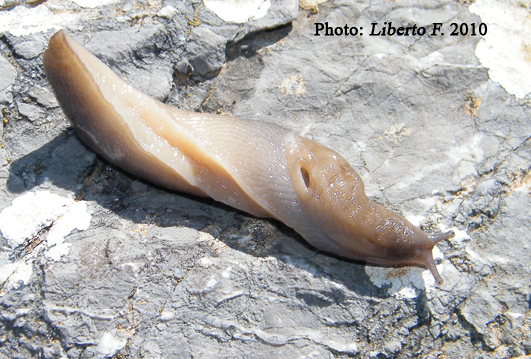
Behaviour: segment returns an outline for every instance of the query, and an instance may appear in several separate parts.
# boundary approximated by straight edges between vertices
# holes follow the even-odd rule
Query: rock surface
[[[17,71],[9,61],[2,56],[0,56],[0,105],[4,106],[12,102],[13,98],[12,93],[12,87],[15,81],[17,75]]]
[[[492,0],[477,0],[471,13],[467,4],[442,1],[366,2],[333,0],[299,10],[296,0],[260,0],[227,20],[227,10],[198,1],[100,1],[98,6],[50,0],[42,4],[26,1],[0,11],[0,111],[2,118],[0,160],[0,358],[178,357],[182,358],[259,357],[468,358],[503,358],[531,355],[531,245],[530,224],[531,110],[528,95],[522,97],[522,88],[504,85],[503,72],[489,67],[499,63],[478,58],[475,47],[489,48],[489,57],[496,51],[496,32],[504,22],[499,18],[486,36],[449,36],[452,23],[487,23]],[[212,201],[169,192],[140,181],[105,162],[79,141],[56,103],[42,69],[42,46],[61,25],[129,82],[158,99],[186,110],[227,113],[250,119],[277,123],[339,151],[360,173],[370,197],[400,213],[429,232],[453,228],[458,235],[434,248],[444,284],[435,288],[431,274],[420,268],[382,268],[332,257],[316,251],[290,229],[275,221],[257,219]],[[368,36],[373,22],[382,27],[386,21],[396,26],[417,24],[432,32],[434,22],[443,23],[445,36]],[[314,36],[317,22],[334,26],[363,26],[363,36]],[[16,21],[21,14],[33,16],[31,24]],[[524,36],[528,30],[518,27],[513,36]],[[513,50],[525,59],[526,46]],[[502,86],[488,77],[493,72]]]

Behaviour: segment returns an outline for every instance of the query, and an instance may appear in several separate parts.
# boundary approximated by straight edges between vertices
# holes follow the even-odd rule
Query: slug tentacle
[[[426,267],[432,274],[434,278],[437,285],[442,285],[443,281],[437,269],[436,264],[433,258],[432,253],[432,249],[422,248],[419,255],[420,262],[419,264]]]
[[[448,239],[453,238],[455,235],[454,231],[450,231],[443,233],[439,234],[435,234],[431,235],[428,237],[432,244],[432,247],[439,242]]]
[[[373,202],[365,195],[363,181],[347,161],[336,152],[315,142],[299,136],[277,125],[224,116],[194,113],[173,108],[157,101],[135,89],[117,76],[104,64],[63,31],[59,31],[51,39],[43,58],[45,72],[64,111],[81,139],[110,162],[137,176],[170,189],[212,198],[259,217],[270,217],[281,221],[294,229],[316,248],[344,257],[386,265],[410,265],[426,267],[431,271],[437,282],[441,282],[432,255],[432,248],[438,241],[453,237],[453,232],[429,236],[400,216]]]

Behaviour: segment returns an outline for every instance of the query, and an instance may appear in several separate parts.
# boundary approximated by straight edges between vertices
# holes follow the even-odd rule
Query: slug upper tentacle
[[[410,265],[426,267],[431,271],[437,282],[441,282],[432,255],[433,246],[439,241],[453,237],[453,232],[433,236],[429,236],[402,217],[373,202],[365,195],[363,181],[346,160],[333,150],[295,134],[277,125],[223,116],[189,112],[170,107],[142,93],[123,81],[104,64],[62,30],[52,37],[43,58],[45,72],[66,115],[82,140],[110,162],[139,177],[173,190],[210,197],[258,217],[270,217],[281,221],[294,229],[318,249],[344,257],[385,265]]]

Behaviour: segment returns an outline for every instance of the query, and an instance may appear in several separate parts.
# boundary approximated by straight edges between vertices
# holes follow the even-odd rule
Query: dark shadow
[[[237,42],[229,43],[226,49],[226,57],[228,62],[232,61],[239,57],[249,58],[255,55],[258,50],[272,45],[287,37],[293,27],[291,23],[271,29],[257,32],[253,32],[248,34]]]

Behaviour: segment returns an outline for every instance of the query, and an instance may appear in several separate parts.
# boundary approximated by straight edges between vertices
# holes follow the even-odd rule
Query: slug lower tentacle
[[[431,271],[437,283],[441,282],[432,255],[432,248],[438,241],[453,237],[453,231],[437,236],[429,236],[406,220],[366,197],[362,180],[346,160],[334,151],[276,125],[224,116],[189,112],[170,107],[142,93],[123,81],[104,64],[62,30],[52,37],[43,58],[45,72],[66,115],[82,140],[110,162],[137,176],[169,189],[212,198],[258,217],[270,217],[281,221],[294,229],[316,248],[344,257],[385,265],[409,265],[425,267]]]

